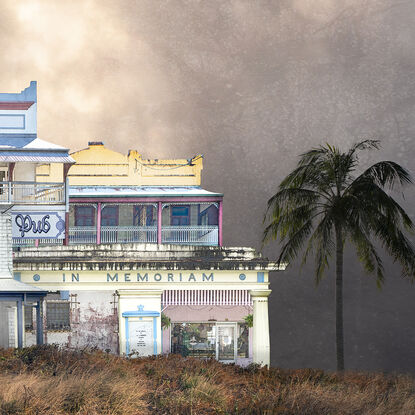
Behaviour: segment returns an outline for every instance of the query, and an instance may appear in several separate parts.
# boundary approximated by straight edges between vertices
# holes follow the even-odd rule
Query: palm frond
[[[378,288],[381,288],[384,281],[384,269],[382,261],[368,235],[359,223],[349,224],[347,229],[356,248],[357,254],[359,259],[362,263],[366,272],[369,274],[376,274],[376,281]]]
[[[382,161],[375,164],[370,167],[359,176],[355,181],[370,179],[381,187],[385,187],[390,189],[394,188],[397,183],[403,186],[413,183],[410,173],[404,168],[398,164],[394,162],[390,161]]]

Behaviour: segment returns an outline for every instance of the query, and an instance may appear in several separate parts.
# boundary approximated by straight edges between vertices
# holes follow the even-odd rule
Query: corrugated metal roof
[[[192,196],[221,197],[224,195],[222,194],[208,191],[198,186],[116,186],[74,186],[70,185],[69,194],[72,197],[153,197],[151,196],[158,197]]]
[[[41,293],[46,291],[42,289],[41,288],[29,285],[16,280],[11,278],[0,278],[0,294],[3,293],[11,292],[32,293]]]
[[[25,161],[35,163],[74,163],[73,158],[64,154],[61,156],[51,156],[47,154],[40,156],[32,156],[28,154],[12,155],[9,154],[7,155],[0,151],[0,161],[5,162],[12,163],[20,161]]]

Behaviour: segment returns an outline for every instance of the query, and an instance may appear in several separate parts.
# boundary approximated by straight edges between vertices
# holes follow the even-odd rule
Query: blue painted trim
[[[29,86],[19,93],[0,93],[0,101],[5,102],[25,102],[32,101],[37,102],[37,81],[31,81]]]
[[[257,272],[257,282],[259,283],[263,283],[265,279],[264,278],[264,272]]]
[[[60,291],[60,296],[61,300],[69,300],[69,291]]]
[[[126,339],[126,354],[128,355],[130,351],[129,350],[129,329],[128,318],[126,318],[125,323]]]
[[[160,312],[154,311],[127,311],[129,312],[124,312],[122,313],[122,317],[141,317],[139,316],[148,317],[156,317],[160,316]]]
[[[14,280],[21,281],[21,272],[14,272],[13,275]]]
[[[23,346],[23,302],[20,298],[18,301],[17,299],[17,328],[18,348],[22,348]]]
[[[26,128],[25,115],[23,114],[0,114],[0,118],[3,117],[18,117],[22,118],[23,123],[21,124],[24,126],[14,127],[5,127],[0,125],[0,129],[3,130],[23,130]]]
[[[42,292],[34,294],[32,296],[30,292],[0,292],[0,301],[16,301],[20,299],[23,300],[26,293],[26,300],[37,301],[44,298],[47,294],[47,292]]]
[[[38,345],[42,345],[43,343],[43,309],[42,302],[43,301],[39,300],[36,306],[36,322],[37,326],[36,331],[36,340]]]

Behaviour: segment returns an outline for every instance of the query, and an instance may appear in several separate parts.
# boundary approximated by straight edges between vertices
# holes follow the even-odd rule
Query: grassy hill
[[[118,414],[123,415],[144,414],[257,414],[312,415],[333,414],[408,415],[415,414],[415,379],[409,376],[359,373],[346,372],[343,376],[310,369],[299,370],[263,369],[252,367],[245,369],[232,365],[224,365],[215,361],[205,361],[172,355],[138,359],[127,359],[94,350],[66,351],[52,345],[15,350],[0,350],[0,414],[89,414]]]

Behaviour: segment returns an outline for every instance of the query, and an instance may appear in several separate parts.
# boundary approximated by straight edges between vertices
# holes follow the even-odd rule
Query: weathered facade
[[[46,299],[46,310],[44,320],[46,342],[65,344],[70,347],[96,346],[114,353],[143,355],[172,352],[203,357],[215,357],[221,360],[245,364],[253,361],[269,365],[268,302],[269,289],[268,271],[276,269],[276,265],[260,257],[254,250],[247,248],[198,247],[148,244],[95,245],[26,248],[15,254],[14,262],[15,276],[24,282],[35,285],[50,293]],[[53,328],[48,320],[48,303],[67,305],[69,321],[60,327]],[[253,313],[253,328],[248,327],[245,321],[246,316]],[[26,344],[34,343],[33,335],[29,329],[26,333]],[[170,318],[170,325],[161,326],[166,318]]]
[[[268,310],[269,282],[267,272],[278,269],[276,265],[263,258],[251,248],[222,248],[222,211],[223,195],[200,188],[202,156],[178,160],[145,160],[134,150],[126,156],[109,150],[100,142],[90,142],[88,148],[72,154],[76,163],[64,171],[69,181],[69,202],[64,240],[49,239],[47,233],[34,240],[21,235],[13,238],[15,253],[13,266],[15,279],[48,292],[44,305],[43,321],[35,321],[30,309],[25,312],[26,345],[35,343],[34,332],[39,324],[43,326],[44,341],[71,347],[95,346],[110,352],[133,356],[141,356],[164,353],[177,353],[245,365],[251,362],[270,365]],[[37,180],[48,183],[61,179],[61,170],[54,165],[37,167]]]

